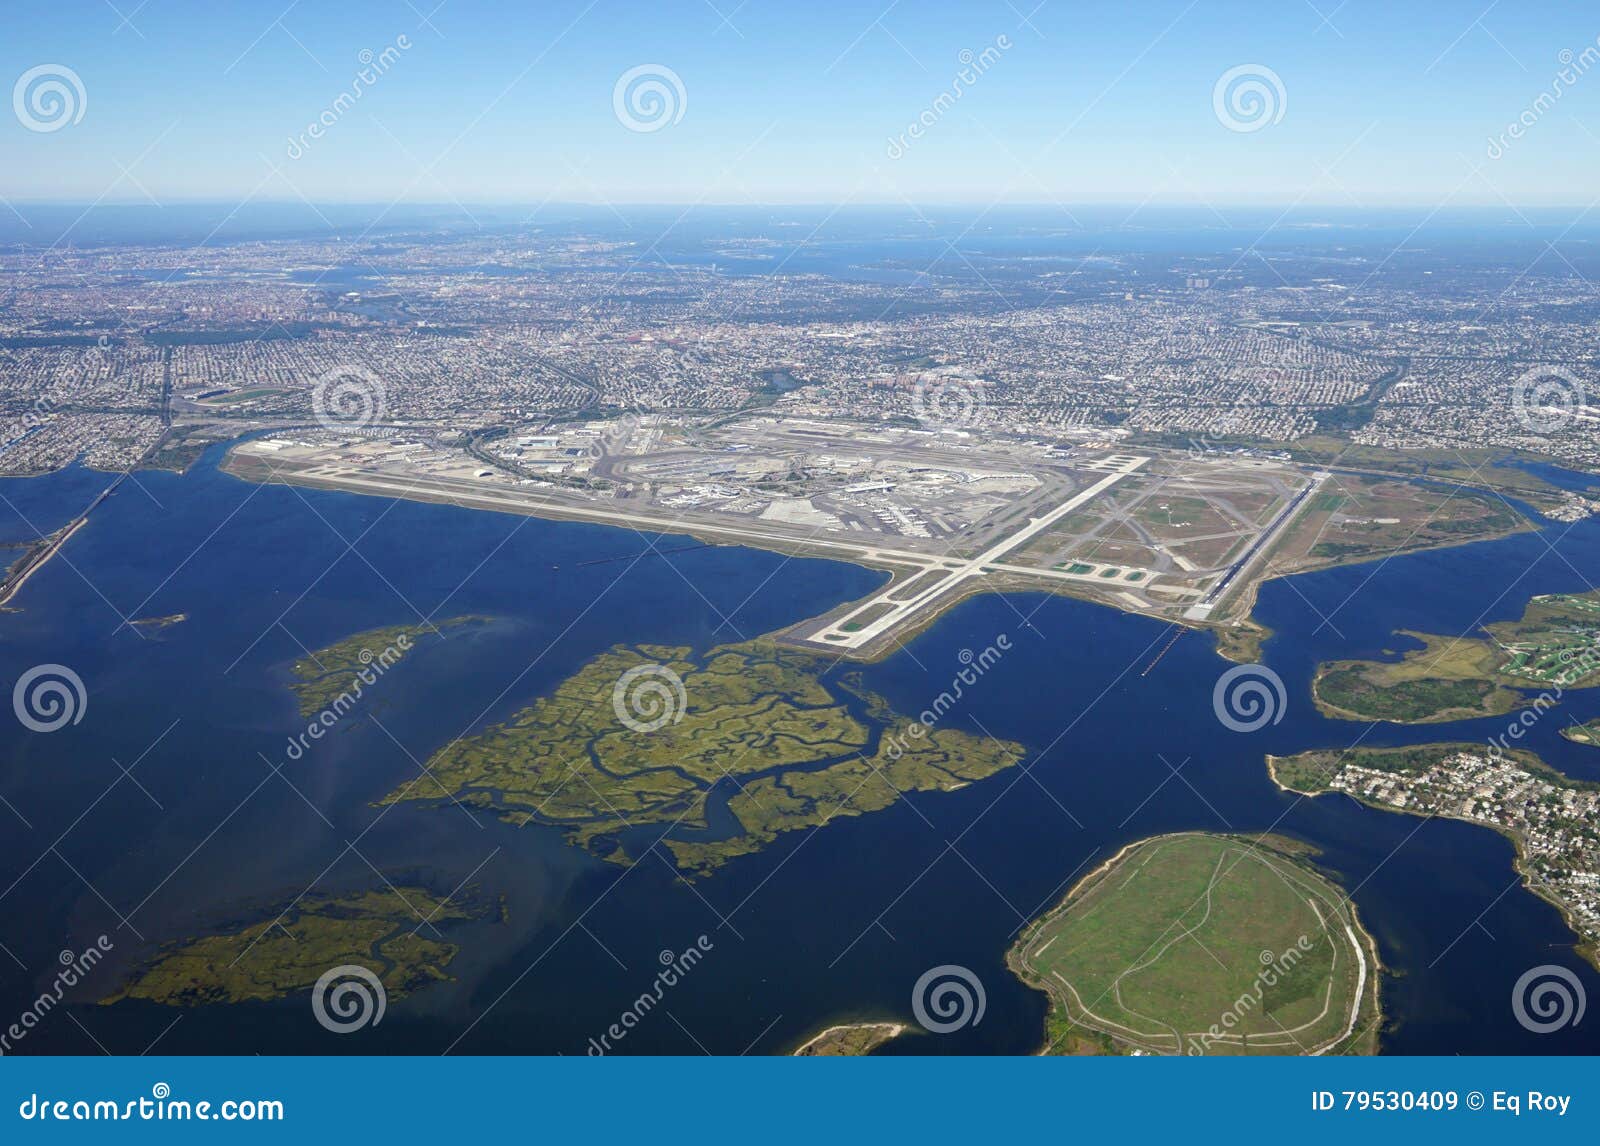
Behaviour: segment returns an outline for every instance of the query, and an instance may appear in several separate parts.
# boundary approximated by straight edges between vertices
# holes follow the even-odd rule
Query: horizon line
[[[1360,202],[1304,199],[1272,191],[1247,199],[1162,199],[1131,192],[1096,194],[1085,198],[994,200],[932,197],[924,199],[798,198],[724,200],[708,199],[546,199],[528,198],[383,200],[354,198],[252,197],[242,200],[226,196],[181,196],[163,202],[142,198],[9,197],[0,192],[0,200],[14,207],[110,208],[158,211],[170,208],[216,206],[240,211],[250,207],[290,207],[300,209],[365,207],[382,209],[425,208],[464,212],[469,208],[542,210],[556,208],[608,209],[614,207],[696,209],[741,209],[824,208],[839,211],[854,209],[900,209],[910,211],[929,208],[1070,210],[1074,208],[1117,207],[1138,211],[1153,208],[1188,208],[1220,211],[1229,209],[1278,207],[1287,210],[1335,210],[1353,213],[1401,209],[1460,210],[1565,210],[1589,213],[1600,203],[1563,200],[1466,200],[1442,204],[1428,196]]]

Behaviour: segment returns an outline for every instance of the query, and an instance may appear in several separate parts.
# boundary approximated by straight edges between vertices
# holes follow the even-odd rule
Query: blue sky
[[[392,202],[1066,202],[1502,203],[1587,205],[1600,191],[1600,60],[1492,158],[1490,144],[1555,85],[1564,50],[1579,56],[1600,37],[1600,11],[1573,4],[1335,0],[988,3],[687,0],[547,0],[529,5],[466,0],[224,3],[177,0],[60,0],[9,11],[0,56],[6,89],[40,66],[69,68],[85,92],[82,118],[46,132],[0,110],[0,195],[12,201],[287,200]],[[613,109],[617,79],[639,65],[663,65],[682,83],[681,115],[652,132],[629,131]],[[1254,131],[1229,131],[1212,106],[1217,79],[1244,65],[1269,70],[1281,86],[1281,115]],[[406,38],[395,62],[317,138],[294,142],[355,83],[363,50],[378,54]],[[956,84],[963,53],[988,49],[993,61],[945,111],[931,110]],[[895,142],[919,116],[931,120],[920,138]]]

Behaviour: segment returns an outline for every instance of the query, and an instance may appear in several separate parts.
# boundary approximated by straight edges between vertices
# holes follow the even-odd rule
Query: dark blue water
[[[1002,966],[1016,929],[1121,844],[1155,833],[1196,828],[1282,832],[1310,841],[1355,900],[1387,963],[1385,1050],[1397,1053],[1589,1053],[1600,1045],[1594,1024],[1540,1037],[1521,1030],[1510,1010],[1511,984],[1532,965],[1563,963],[1600,994],[1557,913],[1517,884],[1510,845],[1488,830],[1367,810],[1344,798],[1292,799],[1267,781],[1262,755],[1314,747],[1485,738],[1504,721],[1404,729],[1322,720],[1306,691],[1316,662],[1399,647],[1398,626],[1453,634],[1518,614],[1531,594],[1587,588],[1600,562],[1600,523],[1269,583],[1257,616],[1276,631],[1265,658],[1290,687],[1285,720],[1257,734],[1230,733],[1213,718],[1210,688],[1225,667],[1203,635],[1186,634],[1148,677],[1139,674],[1170,635],[1162,623],[1035,593],[981,597],[957,608],[896,656],[865,670],[866,683],[907,713],[923,709],[974,652],[1007,633],[1013,646],[948,720],[1028,746],[1028,764],[954,793],[911,796],[885,811],[794,834],[689,886],[656,857],[625,870],[599,862],[542,827],[518,829],[450,807],[371,807],[452,736],[516,711],[618,640],[708,646],[771,631],[868,591],[882,576],[850,566],[726,547],[580,568],[576,562],[645,548],[631,531],[240,482],[214,470],[215,454],[190,475],[145,474],[122,488],[0,618],[0,680],[47,661],[71,666],[90,697],[82,723],[46,736],[0,720],[0,943],[0,1013],[19,1013],[54,973],[57,954],[107,933],[117,948],[88,998],[158,946],[299,895],[372,886],[384,875],[447,892],[466,880],[506,902],[506,920],[465,927],[451,981],[392,1004],[381,1026],[340,1038],[317,1027],[304,1000],[175,1011],[141,1002],[52,1013],[17,1052],[140,1052],[156,1038],[165,1053],[330,1052],[579,1053],[653,982],[660,954],[708,936],[713,951],[619,1047],[628,1053],[779,1051],[830,1020],[908,1016],[912,982],[934,964],[960,963],[981,975],[989,1002],[983,1022],[956,1035],[903,1040],[906,1053],[1027,1052],[1036,1048],[1045,1004]],[[300,760],[285,759],[286,737],[300,725],[284,672],[296,655],[362,629],[472,613],[495,619],[427,644],[380,683],[371,719],[350,720]],[[80,470],[0,484],[0,538],[67,521],[106,479]],[[1561,740],[1554,714],[1534,729],[1529,745],[1566,772],[1600,779],[1600,753]],[[1600,715],[1600,691],[1570,695],[1564,710],[1579,719]],[[189,620],[154,632],[121,621],[177,613]]]

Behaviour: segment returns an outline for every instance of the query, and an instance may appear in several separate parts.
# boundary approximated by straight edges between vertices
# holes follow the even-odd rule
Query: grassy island
[[[452,743],[427,761],[428,782],[411,784],[385,797],[384,804],[407,800],[452,801],[489,810],[515,824],[534,821],[563,827],[573,842],[606,859],[626,864],[634,859],[621,837],[630,830],[655,824],[644,844],[658,837],[682,870],[705,875],[733,857],[757,851],[784,832],[823,826],[836,816],[858,815],[888,807],[906,791],[951,790],[1018,763],[1022,746],[899,718],[853,676],[825,684],[817,657],[760,640],[693,653],[689,648],[620,645],[591,660],[571,678],[506,721]],[[624,721],[632,688],[659,706],[659,725]],[[719,783],[726,787],[732,824],[712,825],[707,804]]]
[[[484,617],[460,616],[428,625],[400,625],[377,628],[353,634],[325,647],[306,654],[292,663],[290,689],[298,698],[300,715],[309,717],[330,708],[342,711],[360,697],[364,689],[415,650],[421,641],[449,629],[484,622]]]
[[[1214,1055],[1372,1053],[1379,1023],[1378,962],[1375,946],[1343,892],[1309,862],[1310,848],[1280,836],[1250,837],[1196,832],[1154,837],[1130,845],[1075,885],[1059,905],[1024,929],[1007,962],[1028,983],[1050,995],[1046,1054],[1131,1053]]]
[[[377,973],[391,1001],[449,977],[447,969],[458,948],[439,936],[450,923],[487,916],[492,909],[466,892],[448,902],[426,890],[415,887],[370,891],[335,897],[309,895],[263,912],[259,918],[224,926],[217,933],[169,944],[154,958],[134,971],[125,985],[104,1003],[140,998],[174,1007],[277,999],[312,987],[328,969],[354,963]]]
[[[793,1052],[795,1056],[856,1057],[868,1055],[878,1047],[902,1035],[907,1029],[905,1024],[894,1022],[863,1022],[830,1026],[809,1039]]]
[[[1506,713],[1527,703],[1523,689],[1568,689],[1600,686],[1600,591],[1583,594],[1558,594],[1533,598],[1521,619],[1488,625],[1483,638],[1453,637],[1406,632],[1425,645],[1393,662],[1355,660],[1330,662],[1319,668],[1312,688],[1319,711],[1334,718],[1415,724],[1440,722]]]
[[[1583,724],[1574,724],[1562,729],[1561,734],[1567,739],[1577,743],[1600,748],[1600,720],[1593,720]]]
[[[1516,847],[1516,867],[1529,889],[1557,907],[1580,940],[1579,953],[1600,966],[1600,784],[1575,780],[1549,767],[1533,753],[1521,750],[1501,751],[1481,744],[1447,743],[1412,747],[1314,751],[1287,757],[1268,757],[1268,768],[1276,783],[1287,790],[1312,795],[1338,791],[1376,808],[1427,817],[1440,816],[1486,826],[1509,838]]]

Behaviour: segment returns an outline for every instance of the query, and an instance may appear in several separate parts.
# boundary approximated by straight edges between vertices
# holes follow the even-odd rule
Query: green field
[[[451,899],[443,899],[425,889],[413,887],[361,892],[337,897],[307,894],[289,903],[267,909],[250,921],[223,926],[217,933],[165,945],[156,956],[135,969],[121,989],[103,1001],[108,1004],[127,998],[148,1000],[172,1007],[277,999],[311,987],[330,968],[353,963],[367,967],[378,976],[390,998],[399,998],[450,977],[447,970],[458,949],[440,931],[463,921],[489,917],[498,907],[461,888]]]
[[[1564,737],[1576,743],[1600,747],[1600,720],[1595,720],[1584,724],[1574,724],[1561,730]]]
[[[1528,702],[1519,689],[1570,689],[1600,686],[1600,594],[1550,595],[1531,599],[1521,619],[1486,625],[1484,637],[1450,637],[1407,632],[1425,645],[1394,662],[1357,660],[1331,662],[1320,667],[1313,685],[1314,698],[1323,714],[1341,719],[1428,723],[1507,713]]]
[[[1062,904],[1026,929],[1008,960],[1027,982],[1051,994],[1047,1049],[1052,1053],[1077,1053],[1097,1043],[1109,1050],[1167,1054],[1287,1054],[1370,1051],[1375,1043],[1377,962],[1373,947],[1343,893],[1305,861],[1305,848],[1287,839],[1188,833],[1141,840],[1074,887]]]

